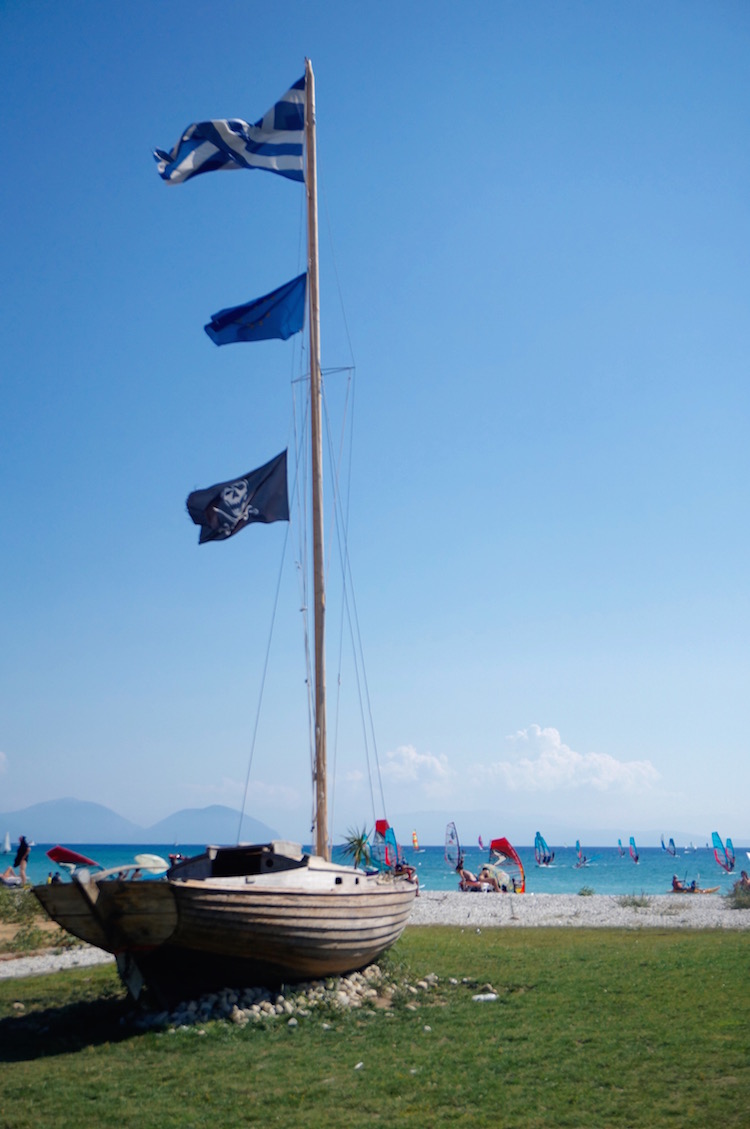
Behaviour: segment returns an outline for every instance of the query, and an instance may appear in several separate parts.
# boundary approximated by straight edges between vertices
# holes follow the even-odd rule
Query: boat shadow
[[[123,998],[101,998],[96,1000],[74,1002],[59,1006],[25,1012],[0,1019],[0,1063],[27,1062],[59,1055],[74,1054],[87,1047],[124,1042],[144,1032],[134,1023],[133,1002]]]

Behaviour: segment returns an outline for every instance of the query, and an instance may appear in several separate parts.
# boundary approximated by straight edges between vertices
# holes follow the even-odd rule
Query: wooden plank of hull
[[[34,893],[49,916],[66,931],[85,942],[108,951],[112,951],[108,939],[101,922],[95,914],[90,900],[86,896],[79,885],[75,883],[56,883],[34,887]]]
[[[171,890],[167,883],[144,881],[137,882],[113,880],[98,884],[93,882],[83,885],[76,882],[55,884],[35,887],[34,892],[50,917],[66,930],[83,941],[113,953],[123,949],[153,946],[164,943],[174,931],[177,921],[177,912]]]
[[[249,951],[266,953],[273,962],[281,952],[307,951],[309,960],[325,962],[329,957],[349,953],[355,956],[387,947],[400,935],[407,921],[416,891],[409,885],[395,891],[343,893],[337,891],[304,893],[274,889],[249,889],[228,891],[214,888],[208,883],[192,883],[174,889],[180,922],[171,941],[177,945],[228,956],[246,957]]]
[[[172,890],[168,883],[153,881],[131,881],[126,879],[101,883],[97,908],[107,923],[108,932],[113,942],[113,950],[159,946],[170,938],[176,928],[178,917]]]
[[[281,929],[283,936],[316,945],[343,944],[349,939],[360,941],[370,936],[378,937],[402,930],[409,916],[413,894],[411,890],[385,905],[366,896],[319,894],[300,897],[275,891],[226,893],[203,888],[175,891],[180,921],[173,939],[178,942],[188,942],[199,948],[216,945],[216,926],[221,925],[221,946],[243,953],[245,945],[244,938],[250,930],[254,936],[276,940]]]

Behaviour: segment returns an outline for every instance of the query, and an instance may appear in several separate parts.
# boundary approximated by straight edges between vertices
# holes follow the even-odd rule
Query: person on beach
[[[0,881],[4,886],[11,887],[22,885],[21,879],[16,875],[12,867],[8,866],[4,872],[0,876]]]
[[[26,886],[26,871],[27,861],[30,854],[30,846],[25,836],[19,836],[19,845],[12,868],[18,868],[22,885]]]
[[[492,889],[496,892],[501,892],[501,888],[496,876],[486,864],[480,871],[478,878],[479,882],[489,884]]]
[[[477,879],[476,875],[464,868],[463,859],[461,859],[456,868],[460,880],[459,885],[461,889],[469,888],[477,885]]]
[[[456,868],[459,878],[459,889],[463,891],[500,892],[501,889],[494,874],[485,865],[478,876],[465,869],[461,860]]]
[[[739,883],[740,888],[744,890],[750,890],[750,878],[745,870],[742,870],[741,873]]]

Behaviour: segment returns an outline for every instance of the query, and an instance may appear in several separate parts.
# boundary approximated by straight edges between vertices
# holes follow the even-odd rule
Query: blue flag
[[[272,339],[286,339],[302,330],[304,323],[306,284],[306,273],[296,278],[264,296],[243,305],[222,310],[212,315],[210,323],[203,328],[217,346],[238,342],[251,342]]]
[[[287,487],[287,451],[285,450],[267,464],[236,479],[221,483],[205,489],[192,492],[187,498],[187,509],[194,523],[201,526],[199,543],[225,540],[249,524],[255,522],[269,523],[289,519]]]
[[[223,169],[258,168],[267,170],[297,181],[304,181],[303,154],[305,106],[305,80],[303,76],[254,126],[240,119],[215,120],[191,124],[171,151],[154,150],[160,176],[169,183],[180,183],[198,174]]]

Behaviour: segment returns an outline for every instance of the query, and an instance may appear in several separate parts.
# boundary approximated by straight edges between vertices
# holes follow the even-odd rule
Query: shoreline
[[[485,928],[604,928],[637,930],[647,928],[670,929],[721,929],[750,930],[750,909],[733,910],[721,895],[673,894],[638,897],[621,895],[537,894],[514,895],[449,891],[423,891],[417,898],[407,927],[442,926]],[[62,951],[32,955],[0,954],[0,981],[114,962],[114,956],[90,945]]]

